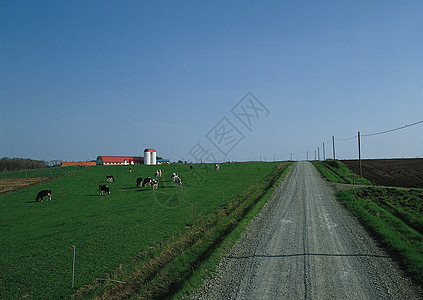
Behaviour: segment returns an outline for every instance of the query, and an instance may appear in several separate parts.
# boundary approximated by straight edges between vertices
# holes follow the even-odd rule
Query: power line
[[[387,133],[395,131],[406,128],[423,123],[423,120],[418,122],[406,125],[393,129],[380,132],[369,134],[363,134],[360,136],[373,136]]]
[[[374,133],[367,134],[363,134],[357,133],[359,134],[352,137],[346,138],[334,138],[334,136],[331,137],[333,138],[325,143],[329,143],[332,142],[333,146],[333,156],[335,160],[335,142],[333,141],[347,141],[355,139],[358,139],[358,143],[361,136],[362,137],[367,137],[379,135],[383,134],[388,133],[406,128],[407,128],[423,123],[423,120],[417,122],[392,129]],[[308,153],[310,151],[307,151],[307,155]]]
[[[423,123],[423,120],[421,121],[406,125],[396,128],[380,132],[373,133],[369,134],[361,134],[361,137],[365,137],[379,135],[395,131],[406,128]],[[355,139],[359,136],[356,135],[355,136],[348,138],[336,138],[337,141],[346,141],[350,140]]]
[[[334,140],[341,141],[345,141],[354,139],[358,137],[356,134],[354,137],[348,138],[337,138]]]
[[[314,152],[315,152],[315,159],[317,159],[317,153],[316,151],[319,151],[320,145],[315,149],[309,150],[302,152],[291,152],[287,153],[273,154],[273,159],[276,160],[276,158],[290,157],[291,161],[293,158],[293,156],[303,155],[306,154],[308,160],[310,156],[312,156],[313,151]],[[405,125],[400,127],[384,131],[374,133],[366,134],[360,134],[360,138],[361,137],[366,137],[379,135],[392,132],[395,131],[414,126],[423,123],[423,120],[410,124]],[[355,135],[355,136],[347,138],[335,138],[334,136],[326,142],[323,144],[328,144],[332,143],[332,154],[335,160],[335,142],[333,141],[347,141],[351,140],[356,139],[359,137],[358,135]],[[326,151],[328,151],[330,147],[329,146],[326,150],[326,147],[323,153],[322,151],[323,158],[326,158]]]

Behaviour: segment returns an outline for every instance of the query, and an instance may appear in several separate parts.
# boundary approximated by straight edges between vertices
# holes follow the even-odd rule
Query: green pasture
[[[185,229],[201,217],[211,212],[250,186],[266,177],[276,167],[277,163],[239,163],[235,164],[221,164],[221,171],[214,171],[214,165],[195,165],[192,171],[188,165],[171,165],[159,166],[164,172],[157,191],[153,191],[151,187],[136,188],[136,178],[154,177],[154,173],[158,166],[132,166],[133,172],[129,173],[129,167],[118,166],[70,167],[60,173],[56,179],[20,190],[0,195],[0,242],[2,246],[2,255],[0,259],[0,298],[12,299],[24,297],[41,298],[67,298],[78,288],[95,280],[104,278],[121,264],[128,264],[134,256],[146,249]],[[52,201],[34,202],[38,191],[43,189],[52,189]],[[71,288],[73,250],[72,246],[76,246],[75,290]],[[183,182],[182,187],[178,188],[170,181],[172,172],[178,172]],[[111,195],[99,196],[98,187],[102,183],[109,184]],[[106,175],[114,175],[116,182],[106,183]]]

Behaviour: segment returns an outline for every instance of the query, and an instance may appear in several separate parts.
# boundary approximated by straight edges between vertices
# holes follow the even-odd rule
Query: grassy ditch
[[[355,184],[364,185],[371,185],[370,181],[362,177],[360,177],[351,170],[343,163],[337,160],[326,160],[324,161],[312,161],[313,164],[319,171],[328,181],[338,183],[351,184],[355,181]]]
[[[133,297],[140,298],[158,299],[169,298],[180,290],[187,281],[203,262],[207,261],[223,241],[274,185],[288,167],[290,163],[284,163],[279,165],[267,176],[262,180],[258,181],[247,189],[229,200],[212,212],[199,219],[180,233],[176,234],[165,241],[154,246],[141,253],[134,258],[130,265],[122,266],[110,274],[109,278],[103,282],[96,281],[80,290],[75,296],[82,298],[117,299]]]
[[[394,189],[366,188],[356,190],[354,196],[352,190],[338,192],[338,198],[387,248],[400,262],[407,271],[423,285],[423,191],[413,190],[405,191]]]

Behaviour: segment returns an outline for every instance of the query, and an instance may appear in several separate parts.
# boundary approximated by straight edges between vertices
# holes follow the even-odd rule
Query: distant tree
[[[45,168],[48,166],[47,162],[38,160],[27,159],[19,158],[11,158],[3,157],[0,161],[0,170],[3,171],[14,171],[21,170],[40,169]]]

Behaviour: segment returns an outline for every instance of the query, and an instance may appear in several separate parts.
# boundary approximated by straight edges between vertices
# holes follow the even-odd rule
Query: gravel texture
[[[397,264],[369,235],[352,215],[336,201],[332,187],[324,181],[311,163],[299,162],[294,165],[287,177],[280,185],[258,216],[251,223],[239,241],[221,262],[214,277],[207,281],[193,299],[423,299],[423,288],[415,284],[400,270]]]

